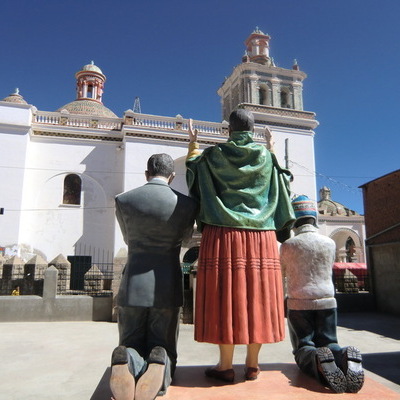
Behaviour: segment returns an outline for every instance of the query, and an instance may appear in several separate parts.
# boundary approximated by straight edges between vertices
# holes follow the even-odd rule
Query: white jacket
[[[332,269],[335,258],[335,242],[331,239],[325,236],[319,234],[314,226],[309,224],[306,224],[294,229],[295,237],[289,239],[280,246],[282,273],[286,277],[288,301],[288,308],[294,310],[315,310],[335,308],[337,304],[334,295],[335,291],[332,279]]]

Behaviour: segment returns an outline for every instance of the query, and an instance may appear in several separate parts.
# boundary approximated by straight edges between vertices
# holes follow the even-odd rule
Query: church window
[[[346,262],[354,262],[354,261],[356,257],[355,244],[354,240],[350,237],[349,236],[346,242]]]
[[[93,98],[93,87],[92,85],[88,85],[87,90],[87,98]]]
[[[198,258],[199,251],[199,247],[197,246],[190,248],[185,254],[183,258],[183,263],[194,263]]]
[[[264,41],[260,41],[259,44],[259,54],[263,55],[266,54],[266,42]]]
[[[265,88],[261,87],[259,90],[259,104],[262,105],[267,105],[267,93]]]
[[[288,92],[286,89],[281,89],[281,107],[284,108],[290,108]]]
[[[67,204],[80,205],[81,201],[81,197],[82,181],[80,177],[75,174],[70,174],[65,177],[64,182],[63,204]]]

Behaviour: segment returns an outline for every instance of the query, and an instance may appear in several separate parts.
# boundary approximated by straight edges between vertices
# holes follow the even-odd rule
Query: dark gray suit
[[[134,349],[145,359],[153,347],[158,345],[166,349],[172,364],[172,372],[176,364],[176,346],[179,318],[179,308],[183,303],[183,283],[179,257],[182,241],[185,237],[190,237],[198,205],[194,200],[170,188],[167,183],[159,179],[153,179],[145,185],[116,196],[116,215],[125,241],[128,245],[128,261],[124,270],[118,295],[120,344]]]

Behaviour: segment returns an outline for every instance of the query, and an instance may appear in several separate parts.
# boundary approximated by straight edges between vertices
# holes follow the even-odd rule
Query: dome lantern
[[[112,111],[103,105],[102,98],[106,77],[102,72],[100,68],[95,65],[92,60],[91,63],[84,65],[81,70],[75,74],[76,80],[76,100],[69,103],[59,108],[57,111],[61,111],[65,110],[73,114],[93,115],[102,117],[113,118],[117,117]]]
[[[77,80],[77,100],[82,99],[89,99],[97,101],[102,103],[102,96],[105,82],[106,78],[100,69],[100,68],[95,65],[92,60],[91,63],[83,66],[82,70],[77,72],[75,76]]]

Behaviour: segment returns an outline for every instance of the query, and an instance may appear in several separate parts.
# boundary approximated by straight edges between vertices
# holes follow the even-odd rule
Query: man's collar
[[[313,232],[311,233],[315,233],[319,230],[313,225],[309,224],[305,224],[293,229],[295,236],[300,235],[298,234]]]
[[[159,184],[168,185],[168,182],[165,180],[161,178],[155,177],[151,178],[147,183],[154,183]]]

